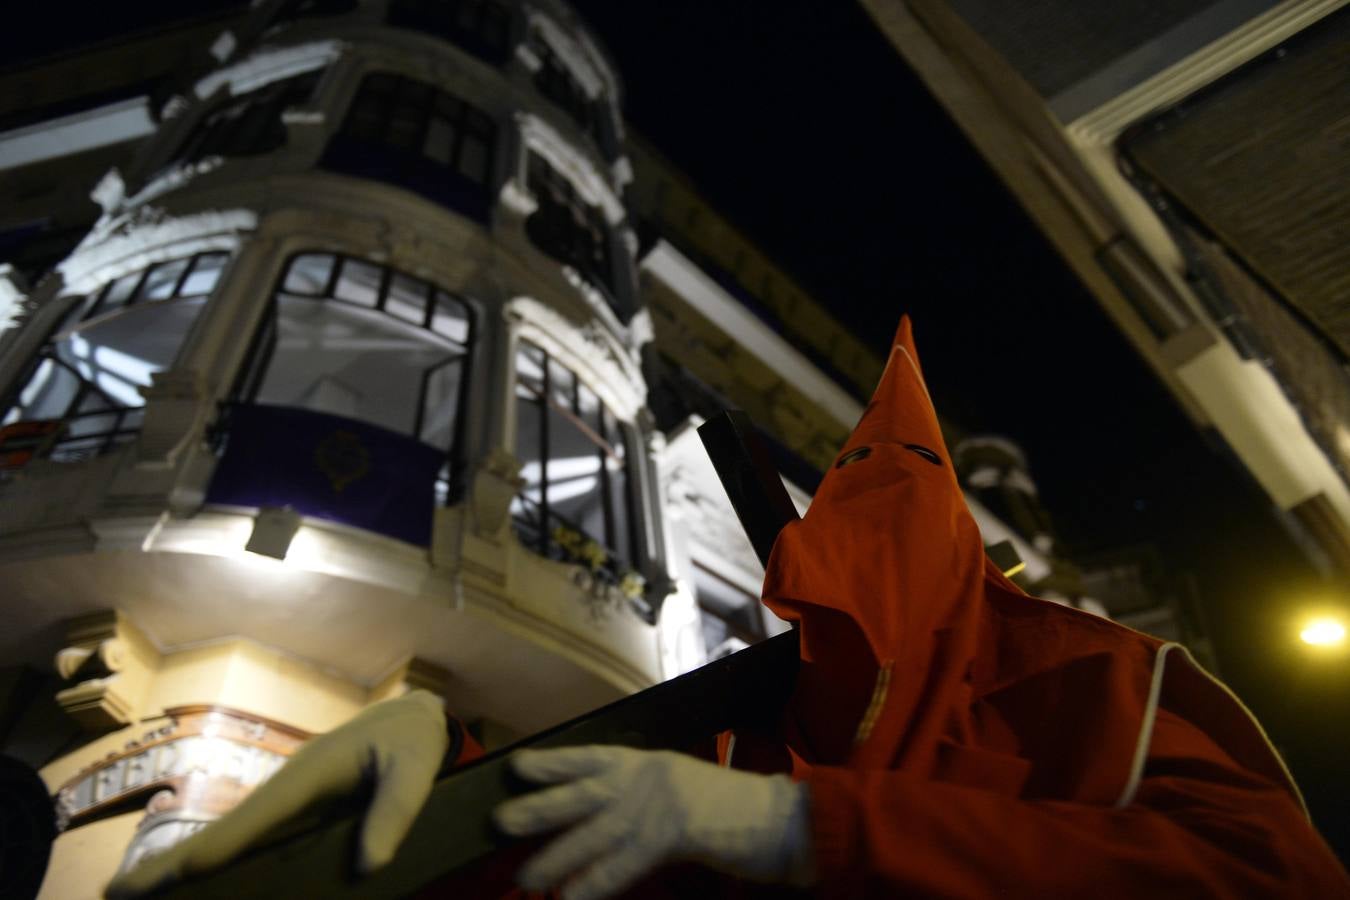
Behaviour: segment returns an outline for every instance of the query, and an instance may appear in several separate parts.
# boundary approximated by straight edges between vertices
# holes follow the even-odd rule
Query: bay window
[[[462,428],[474,319],[467,303],[426,280],[384,265],[336,253],[308,252],[291,257],[237,381],[231,402],[216,429],[224,450],[207,496],[212,503],[240,506],[288,506],[301,513],[353,525],[421,545],[429,543],[434,506],[458,499],[464,476]]]
[[[538,153],[530,152],[527,165],[527,185],[539,205],[525,222],[526,233],[540,250],[557,261],[572,266],[584,278],[603,293],[612,307],[618,311],[615,269],[610,227],[601,208],[580,195],[572,183]]]
[[[457,97],[419,80],[389,73],[371,73],[362,80],[339,132],[331,139],[323,160],[324,167],[401,186],[485,222],[492,202],[490,192],[497,141],[497,126],[485,112]]]
[[[521,475],[525,483],[511,506],[515,531],[523,544],[550,558],[581,563],[597,574],[620,581],[636,562],[634,502],[625,437],[620,423],[594,392],[567,367],[534,344],[523,340],[517,349],[515,396],[517,432],[516,452],[523,465]]]
[[[0,469],[20,467],[35,455],[70,461],[92,457],[133,438],[140,428],[145,400],[139,390],[150,385],[152,375],[169,368],[218,280],[230,254],[211,252],[162,262],[109,281],[74,304],[38,354],[22,387],[12,396],[0,426]]]

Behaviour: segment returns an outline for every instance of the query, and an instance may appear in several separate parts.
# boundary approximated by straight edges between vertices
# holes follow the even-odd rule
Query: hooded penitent
[[[893,891],[945,896],[1121,894],[1330,896],[1350,893],[1344,872],[1310,825],[1288,773],[1242,704],[1195,665],[1186,652],[1098,617],[1024,595],[987,560],[976,523],[966,507],[921,372],[909,321],[904,319],[875,395],[803,517],[780,534],[767,567],[763,597],[769,608],[801,629],[802,672],[778,734],[739,735],[732,764],[755,769],[787,769],[810,782],[817,863],[825,893],[855,896]]]

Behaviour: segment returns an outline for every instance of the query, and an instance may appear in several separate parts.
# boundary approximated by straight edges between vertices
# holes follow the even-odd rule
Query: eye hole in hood
[[[942,465],[941,459],[936,452],[926,447],[916,444],[904,444],[903,446],[927,461],[938,466]]]
[[[871,455],[871,448],[867,446],[863,446],[854,449],[841,457],[836,463],[835,468],[842,468],[851,464],[865,459]]]

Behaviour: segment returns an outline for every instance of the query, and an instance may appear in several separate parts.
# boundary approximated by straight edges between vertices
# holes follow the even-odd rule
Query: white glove
[[[617,746],[584,746],[517,753],[511,762],[517,773],[532,781],[557,785],[501,804],[493,813],[498,825],[509,834],[521,836],[550,831],[580,822],[525,863],[516,878],[525,889],[540,890],[563,884],[566,900],[588,900],[615,895],[664,862],[691,860],[750,880],[808,885],[811,880],[812,859],[807,788],[781,775],[767,776],[726,769],[674,752],[641,751]]]
[[[373,794],[360,831],[358,869],[366,874],[389,862],[427,798],[449,742],[440,699],[421,690],[366,708],[347,723],[304,744],[283,767],[229,813],[164,852],[147,858],[109,883],[104,894],[110,900],[137,897],[202,872],[217,868],[257,843],[278,826],[301,815],[321,801],[350,794],[373,782]]]

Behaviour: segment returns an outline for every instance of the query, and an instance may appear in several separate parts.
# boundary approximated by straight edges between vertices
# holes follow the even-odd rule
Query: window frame
[[[254,405],[276,355],[278,335],[278,297],[282,295],[323,303],[333,302],[369,313],[383,315],[402,326],[425,331],[435,339],[454,345],[460,342],[434,330],[435,309],[443,296],[463,309],[466,332],[460,357],[445,360],[437,366],[459,361],[462,372],[456,402],[456,418],[449,447],[443,451],[448,469],[444,505],[452,505],[465,495],[467,488],[467,414],[479,324],[477,310],[469,299],[442,287],[434,281],[355,254],[321,249],[304,249],[291,253],[285,260],[247,350],[213,433],[213,443],[219,452],[228,434],[228,409],[235,406]],[[374,305],[365,305],[338,297],[335,290],[347,260],[382,270]],[[418,324],[386,311],[387,301],[395,275],[421,282],[426,286],[422,322]],[[322,292],[309,294],[285,290],[285,284],[296,261],[309,256],[331,256],[331,263]],[[430,446],[436,446],[423,440],[421,432],[426,414],[426,397],[432,368],[421,373],[412,433],[405,436]]]
[[[606,88],[594,96],[588,95],[581,81],[541,28],[536,24],[529,29],[526,41],[530,50],[540,65],[531,75],[531,82],[537,92],[553,107],[565,115],[570,123],[584,134],[607,162],[614,162],[620,154],[613,111]]]
[[[601,292],[611,309],[620,314],[620,294],[615,227],[609,221],[601,204],[589,200],[568,177],[535,148],[526,146],[525,185],[539,206],[526,220],[525,228],[532,245],[551,259],[578,269],[580,275]],[[561,251],[546,247],[531,230],[530,221],[546,214],[545,205],[569,212],[573,227]],[[576,238],[580,233],[592,237],[587,255],[599,254],[600,259],[586,259],[584,266],[579,266],[571,251],[582,250]],[[579,216],[585,220],[589,228],[583,229],[576,223]]]
[[[527,505],[535,505],[540,525],[533,546],[516,530],[522,544],[545,558],[573,561],[554,538],[550,518],[603,547],[606,553],[605,564],[591,570],[617,584],[627,571],[639,571],[642,549],[638,473],[629,424],[613,413],[598,392],[586,385],[596,401],[602,432],[611,424],[623,451],[621,456],[607,437],[585,421],[580,410],[580,387],[586,382],[570,365],[527,336],[516,338],[512,358],[511,397],[516,405],[527,401],[537,409],[539,416],[540,501],[536,503],[525,496],[523,488],[514,495]],[[599,476],[605,535],[597,537],[553,510],[549,498],[548,464],[551,450],[548,410],[559,414],[596,446],[600,461]],[[543,378],[540,391],[522,381],[517,363],[525,345],[540,353],[543,360]],[[623,504],[626,532],[622,537],[626,547],[614,547],[617,530],[613,477],[606,463],[607,458],[621,463],[624,479],[624,496],[617,501]],[[567,371],[572,378],[571,409],[564,409],[554,399],[552,369],[555,365]],[[521,435],[516,434],[516,451],[520,449]],[[522,390],[533,395],[530,400],[521,396]],[[522,518],[513,512],[513,524]]]
[[[148,304],[165,304],[187,299],[209,299],[218,287],[233,256],[232,250],[211,249],[155,261],[135,270],[109,279],[93,292],[76,296],[64,314],[48,331],[39,349],[24,367],[19,377],[2,399],[4,416],[17,407],[25,389],[45,361],[63,369],[76,379],[78,385],[61,415],[39,419],[22,417],[0,427],[0,435],[6,436],[0,447],[0,454],[27,453],[23,463],[12,467],[4,465],[0,455],[0,471],[19,467],[32,457],[52,458],[65,445],[103,439],[85,458],[101,455],[138,435],[143,423],[145,405],[129,406],[116,401],[94,382],[86,378],[54,352],[57,342],[83,323],[107,321]],[[222,259],[215,281],[207,291],[184,294],[183,289],[204,258]],[[166,297],[148,298],[143,295],[153,273],[184,262]],[[70,423],[96,416],[116,416],[113,424],[109,429],[89,434],[69,435]],[[53,424],[50,432],[30,439],[9,437],[4,430],[22,424]],[[118,284],[134,277],[135,281],[126,297],[113,309],[107,310],[108,299]],[[100,397],[106,408],[82,412],[78,409],[92,396]],[[189,331],[167,369],[176,366],[190,337]],[[128,419],[136,420],[134,425],[127,426]]]
[[[493,188],[498,182],[506,132],[491,112],[465,98],[428,81],[386,67],[362,70],[339,125],[329,138],[319,165],[332,171],[377,180],[415,193],[486,224],[495,200]],[[449,123],[452,134],[448,162],[428,153],[427,140],[434,120]],[[415,139],[401,144],[391,139],[400,115],[415,128]],[[481,150],[482,160],[472,173],[466,168],[467,148],[475,143]],[[453,103],[453,113],[444,108]]]

